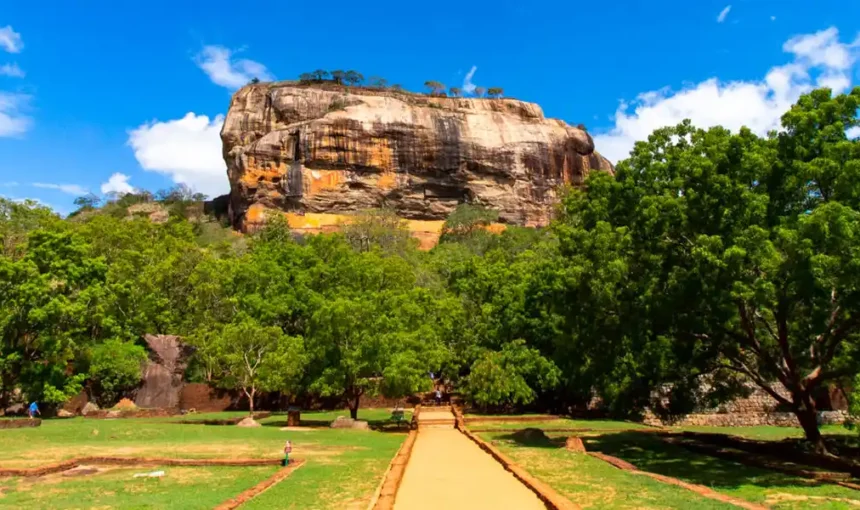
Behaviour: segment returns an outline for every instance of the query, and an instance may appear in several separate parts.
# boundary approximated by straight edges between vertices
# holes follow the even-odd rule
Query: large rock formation
[[[545,118],[539,105],[516,100],[433,97],[413,93],[322,84],[273,83],[247,85],[234,95],[221,134],[231,188],[230,215],[235,227],[248,231],[265,220],[267,211],[283,211],[294,229],[316,232],[336,228],[352,211],[387,206],[409,221],[410,229],[425,240],[437,237],[444,219],[462,202],[478,203],[499,211],[502,223],[532,226],[548,224],[560,185],[581,183],[589,170],[613,171],[611,163],[595,152],[592,138],[582,129],[572,127],[559,120]]]
[[[141,408],[160,408],[169,409],[178,407],[182,388],[184,383],[184,374],[188,359],[194,349],[182,343],[177,336],[167,335],[145,335],[144,338],[150,350],[150,359],[143,372],[143,383],[136,393],[134,404]]]

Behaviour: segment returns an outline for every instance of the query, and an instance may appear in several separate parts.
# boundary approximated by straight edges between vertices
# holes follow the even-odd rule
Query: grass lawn
[[[618,457],[632,463],[641,470],[675,477],[688,482],[704,485],[723,493],[779,509],[812,508],[854,508],[860,504],[860,492],[830,484],[822,484],[803,478],[779,473],[691,452],[681,447],[668,444],[655,435],[632,432],[618,432],[583,438],[587,450],[601,452]],[[733,429],[720,429],[727,433]]]
[[[284,441],[291,439],[294,446],[293,456],[306,459],[307,463],[290,477],[266,492],[265,508],[349,508],[353,505],[364,508],[406,434],[334,429],[280,430],[284,416],[272,416],[259,428],[178,424],[169,419],[131,419],[99,420],[80,418],[44,421],[40,428],[0,430],[0,467],[31,467],[74,457],[95,456],[194,458],[281,458]],[[0,507],[22,500],[32,507],[81,508],[106,507],[139,508],[151,500],[154,508],[209,508],[265,478],[272,468],[246,468],[208,467],[204,468],[164,468],[168,475],[160,480],[133,480],[125,468],[80,478],[57,477],[58,481],[44,486],[37,480],[0,479],[3,494],[0,498]],[[42,500],[11,499],[19,487],[31,487],[30,493],[57,493],[48,506]],[[80,495],[90,489],[94,494],[111,493],[114,500],[96,503]],[[195,472],[209,481],[200,486],[194,484]],[[220,413],[213,418],[224,418],[225,414]],[[177,494],[185,492],[185,500]]]
[[[467,417],[467,427],[475,429],[490,428],[509,429],[538,428],[542,429],[553,428],[568,428],[602,430],[631,430],[648,429],[651,428],[641,424],[631,422],[604,420],[587,420],[559,419],[542,421],[514,422],[486,421],[475,422],[469,423]]]
[[[161,468],[149,466],[144,468],[108,467],[98,474],[75,477],[65,477],[58,474],[36,479],[0,479],[0,506],[11,508],[48,508],[61,509],[84,508],[136,508],[209,509],[263,480],[274,473],[277,467],[169,467]],[[166,475],[161,478],[132,478],[135,473],[151,471],[162,468]]]
[[[543,417],[547,417],[552,416],[545,413],[512,413],[508,414],[490,413],[471,412],[467,412],[463,414],[466,419],[471,418],[501,418],[520,417],[524,418]]]
[[[602,461],[583,454],[574,454],[553,444],[521,444],[511,439],[507,433],[479,433],[482,438],[492,442],[529,472],[584,508],[617,509],[728,509],[736,507],[705,498],[679,487],[666,485],[649,478],[624,472]]]
[[[668,430],[677,431],[688,431],[734,435],[752,439],[765,440],[780,440],[788,438],[801,438],[805,435],[800,427],[755,426],[753,427],[667,427]],[[856,431],[851,431],[841,425],[823,425],[821,429],[822,434],[831,435],[856,435]]]
[[[192,421],[219,420],[244,417],[248,415],[248,411],[225,411],[223,412],[197,413],[161,418],[155,418],[151,420],[166,421]],[[311,423],[327,424],[341,416],[350,417],[349,409],[344,410],[322,411],[301,411],[301,419],[306,422]],[[391,417],[392,409],[388,408],[368,408],[359,410],[357,419],[372,422],[379,422],[387,420]],[[260,420],[261,423],[277,423],[286,422],[287,416],[285,412],[278,412],[267,418]],[[404,416],[410,421],[413,409],[404,409]]]

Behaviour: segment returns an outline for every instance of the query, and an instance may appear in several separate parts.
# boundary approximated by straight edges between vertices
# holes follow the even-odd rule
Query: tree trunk
[[[353,420],[359,419],[357,415],[360,402],[360,393],[356,393],[352,399],[349,404],[350,415]]]
[[[804,431],[806,439],[813,447],[815,452],[821,454],[829,455],[823,437],[820,432],[817,420],[817,413],[814,406],[806,406],[802,405],[794,411]]]
[[[254,411],[254,401],[255,389],[252,389],[250,393],[246,390],[245,393],[249,400],[249,415],[253,417]]]

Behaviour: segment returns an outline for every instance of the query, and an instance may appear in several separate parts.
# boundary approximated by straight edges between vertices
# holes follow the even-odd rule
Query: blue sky
[[[616,161],[652,129],[690,117],[699,125],[751,126],[761,133],[774,126],[780,114],[804,91],[822,83],[841,90],[859,82],[860,2],[853,0],[738,0],[574,2],[550,1],[438,4],[382,0],[374,2],[163,2],[55,2],[6,2],[0,13],[0,195],[15,198],[35,198],[65,213],[73,209],[72,200],[83,191],[126,190],[131,186],[157,190],[179,180],[211,195],[227,191],[217,132],[235,86],[253,74],[289,80],[310,69],[354,69],[418,91],[428,79],[459,86],[473,66],[476,85],[504,87],[505,95],[539,103],[548,116],[587,125],[596,136],[597,149]]]

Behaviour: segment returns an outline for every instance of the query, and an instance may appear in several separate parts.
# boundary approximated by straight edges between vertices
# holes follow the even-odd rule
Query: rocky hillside
[[[285,211],[292,228],[313,233],[333,229],[353,211],[388,206],[408,221],[416,236],[428,241],[438,235],[443,221],[459,203],[470,201],[498,210],[502,223],[535,226],[548,224],[560,184],[581,182],[589,170],[613,171],[612,165],[595,151],[592,138],[584,131],[558,120],[545,118],[539,105],[510,99],[486,99],[437,97],[387,90],[347,87],[330,84],[302,85],[286,82],[251,84],[234,94],[221,134],[231,188],[229,211],[234,227],[247,231],[265,221],[267,211]]]

